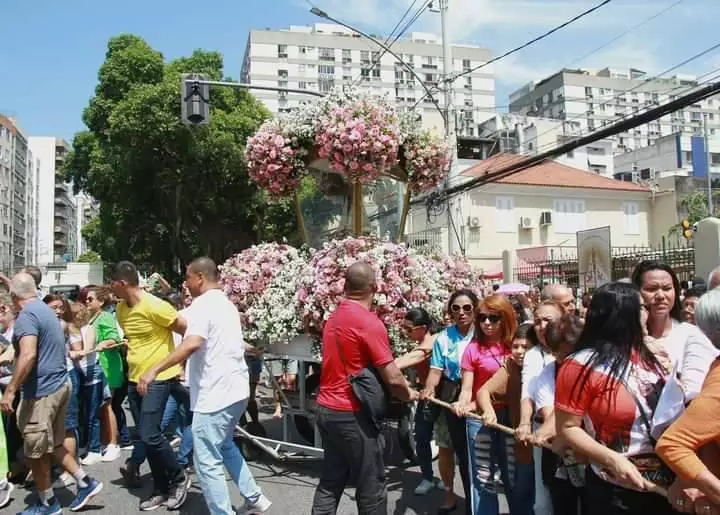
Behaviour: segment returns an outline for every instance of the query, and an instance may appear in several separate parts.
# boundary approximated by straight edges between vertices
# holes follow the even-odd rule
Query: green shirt
[[[121,387],[124,382],[124,368],[121,354],[118,349],[110,349],[99,353],[99,361],[109,387],[113,389]],[[120,338],[116,321],[112,314],[102,311],[91,320],[91,324],[96,332],[96,340],[98,344],[102,342],[111,340],[119,344]]]

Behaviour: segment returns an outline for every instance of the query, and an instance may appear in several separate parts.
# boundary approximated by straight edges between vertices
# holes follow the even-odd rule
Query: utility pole
[[[708,216],[713,216],[714,210],[712,188],[712,177],[711,175],[712,161],[710,149],[710,144],[708,126],[708,117],[705,113],[703,117],[704,121],[703,125],[704,131],[704,139],[707,164],[707,192],[708,212]]]
[[[454,72],[452,53],[452,46],[448,29],[449,5],[450,0],[439,0],[439,6],[441,21],[441,32],[443,51],[443,73],[442,80],[444,88],[445,134],[447,143],[449,147],[451,160],[451,167],[445,187],[448,187],[458,173],[456,126],[456,115],[453,102],[454,92],[453,76]],[[456,224],[453,218],[453,212],[455,208],[454,202],[449,200],[447,206],[448,254],[453,255],[463,248],[460,239],[464,224]]]

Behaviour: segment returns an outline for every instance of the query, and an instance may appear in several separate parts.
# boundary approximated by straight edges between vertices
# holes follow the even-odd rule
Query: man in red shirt
[[[323,470],[314,498],[312,515],[335,514],[346,484],[355,484],[357,509],[360,515],[383,515],[387,513],[387,503],[383,457],[384,442],[382,435],[363,413],[348,381],[348,377],[367,367],[374,367],[393,394],[402,400],[413,400],[418,397],[395,364],[384,325],[371,310],[376,280],[374,270],[365,262],[356,262],[348,268],[345,277],[345,297],[327,321],[323,334],[323,356],[319,395],[317,401],[316,422],[322,438],[324,451]]]

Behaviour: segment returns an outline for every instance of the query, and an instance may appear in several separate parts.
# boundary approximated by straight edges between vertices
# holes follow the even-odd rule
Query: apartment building
[[[32,152],[40,161],[40,170],[38,176],[38,240],[37,263],[43,265],[71,261],[76,258],[77,246],[77,221],[76,208],[71,185],[64,180],[60,173],[69,146],[64,140],[53,137],[30,137],[29,144]]]
[[[91,250],[88,245],[82,234],[82,229],[94,218],[99,214],[99,203],[86,193],[82,192],[75,196],[76,216],[76,238],[77,248],[76,255],[79,256],[88,251]]]
[[[530,156],[555,148],[582,135],[582,126],[580,121],[563,120],[525,116],[514,113],[503,113],[494,116],[478,126],[479,137],[497,141],[493,151]],[[611,177],[614,173],[613,142],[607,138],[576,149],[556,158],[558,162],[571,167]]]
[[[544,79],[527,84],[510,95],[510,111],[519,114],[579,122],[584,135],[611,123],[673,100],[697,87],[699,83],[697,77],[685,75],[656,79],[639,69],[621,69],[605,68],[600,70],[578,69],[564,69]],[[657,120],[618,135],[613,138],[614,152],[622,152],[650,145],[658,138],[676,133],[693,134],[702,133],[704,122],[708,123],[711,132],[720,127],[720,99],[711,98],[687,108],[670,114]]]
[[[0,238],[0,271],[8,271],[12,268],[13,262],[12,248],[13,244],[12,235],[12,209],[13,205],[12,186],[12,180],[14,157],[14,141],[15,125],[11,120],[0,115]]]
[[[420,113],[425,127],[443,129],[443,123],[434,100],[426,96],[423,84],[429,89],[438,105],[443,106],[443,94],[440,90],[443,70],[442,41],[435,34],[413,33],[406,39],[399,39],[392,47],[393,51],[412,67],[414,75],[397,59],[357,33],[338,25],[318,23],[311,26],[295,26],[282,30],[252,30],[249,35],[241,72],[242,82],[257,85],[306,90],[325,93],[340,85],[353,84],[394,100],[400,109],[414,109]],[[454,103],[457,108],[458,135],[475,136],[478,125],[495,114],[495,81],[492,64],[458,79],[454,84]],[[491,51],[474,46],[452,45],[452,71],[457,72],[467,71],[491,59]],[[274,113],[287,111],[310,98],[297,93],[254,90],[254,94]]]

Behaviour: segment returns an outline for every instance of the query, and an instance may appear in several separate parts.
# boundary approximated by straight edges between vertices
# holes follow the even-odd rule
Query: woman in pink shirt
[[[461,361],[462,373],[462,389],[458,402],[453,408],[460,416],[475,410],[475,399],[478,391],[495,373],[503,364],[505,359],[510,355],[511,343],[517,327],[517,319],[512,305],[508,299],[501,295],[491,295],[482,300],[477,310],[475,337],[468,346]],[[473,515],[497,515],[499,511],[495,473],[499,469],[511,512],[515,504],[512,493],[514,439],[482,426],[482,423],[474,419],[467,419],[466,423],[471,479],[471,502]],[[500,424],[509,425],[509,413],[506,405],[498,404],[494,406]]]

